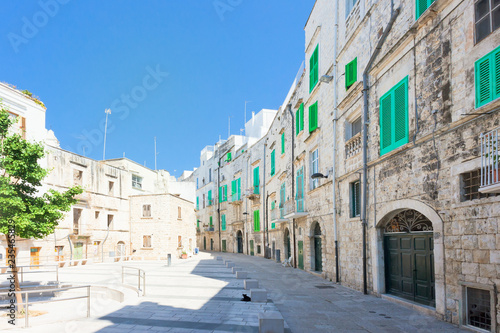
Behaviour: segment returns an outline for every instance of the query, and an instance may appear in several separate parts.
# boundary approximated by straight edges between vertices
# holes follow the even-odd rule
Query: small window
[[[285,131],[283,131],[281,135],[281,153],[282,155],[285,154]]]
[[[360,183],[361,182],[357,181],[356,182],[350,183],[350,188],[351,200],[350,204],[351,208],[351,217],[356,217],[360,216],[361,198],[360,187]]]
[[[113,229],[113,226],[114,216],[110,214],[107,217],[107,225],[109,229]]]
[[[345,17],[347,18],[351,12],[354,7],[354,6],[357,2],[357,0],[346,0],[346,13]]]
[[[73,169],[73,181],[74,185],[82,185],[83,171],[75,169]]]
[[[500,0],[476,0],[474,4],[475,18],[475,42],[477,43],[485,38],[494,31],[500,27]]]
[[[95,213],[95,219],[98,219],[100,215],[100,212],[96,210]]]
[[[209,170],[209,180],[208,181],[209,183],[212,182],[212,171],[210,167]]]
[[[181,211],[181,207],[179,205],[178,208],[178,219],[181,219],[182,217]]]
[[[227,215],[223,214],[221,216],[221,229],[222,231],[226,231],[226,216]]]
[[[312,152],[310,156],[311,160],[311,167],[310,176],[311,176],[316,173],[319,173],[319,153],[318,149],[317,149]],[[311,190],[317,188],[319,185],[319,179],[317,178],[315,179],[311,179]]]
[[[479,192],[480,184],[480,178],[481,176],[479,168],[478,170],[474,170],[469,172],[464,173],[460,175],[461,179],[461,189],[462,187],[461,196],[461,201],[467,201],[496,196],[500,195],[500,193],[483,193]]]
[[[142,189],[142,177],[141,177],[137,175],[132,175],[132,187],[138,189]]]
[[[270,175],[273,176],[274,176],[275,172],[275,151],[274,149],[271,153],[271,168]]]
[[[178,236],[178,248],[182,248],[182,236]]]
[[[259,245],[257,245],[257,254],[260,254],[261,252],[261,246]]]
[[[80,230],[80,225],[82,213],[82,209],[74,208],[73,211],[73,233],[76,235],[78,235]]]
[[[497,315],[494,313],[492,313],[491,302],[491,294],[489,290],[478,289],[469,287],[466,287],[466,325],[486,330],[487,331],[491,331],[492,320],[492,316]]]
[[[114,182],[110,181],[108,183],[108,195],[110,196],[114,196]]]
[[[143,205],[143,217],[151,217],[151,205],[147,204],[148,205]]]
[[[416,19],[418,19],[430,6],[435,0],[416,0]]]
[[[350,140],[353,137],[360,133],[361,133],[361,119],[360,117],[358,118],[352,122],[346,122],[346,141]]]
[[[153,236],[149,235],[144,235],[143,238],[143,248],[151,248],[152,246],[151,237]]]

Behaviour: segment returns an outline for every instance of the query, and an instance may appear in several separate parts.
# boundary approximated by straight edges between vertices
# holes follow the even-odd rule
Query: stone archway
[[[126,255],[126,251],[125,244],[123,241],[119,241],[117,244],[117,257],[122,257]]]
[[[311,226],[310,233],[310,243],[311,269],[312,271],[321,272],[323,271],[323,247],[324,245],[322,241],[324,237],[322,233],[321,227],[318,222],[314,222]]]
[[[373,291],[381,295],[387,293],[386,286],[386,269],[384,251],[384,232],[385,228],[391,220],[404,211],[413,210],[419,213],[429,221],[432,225],[433,255],[434,287],[436,312],[443,315],[445,311],[444,263],[443,228],[443,222],[440,216],[433,208],[422,202],[415,200],[405,199],[395,201],[382,205],[378,206],[376,212],[377,218],[369,235],[372,243],[371,250],[373,282]]]

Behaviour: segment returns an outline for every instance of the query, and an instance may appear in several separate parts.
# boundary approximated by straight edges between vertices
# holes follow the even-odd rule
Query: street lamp
[[[334,76],[324,75],[320,77],[320,82],[329,83],[332,81],[333,77]]]

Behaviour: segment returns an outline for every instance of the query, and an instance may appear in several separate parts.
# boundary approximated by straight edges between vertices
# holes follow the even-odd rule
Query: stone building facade
[[[223,165],[226,184],[239,177],[246,183],[241,199],[233,202],[231,189],[219,207],[212,208],[212,215],[242,206],[243,215],[227,213],[221,237],[225,237],[225,247],[215,242],[214,247],[205,247],[203,241],[209,234],[201,227],[197,244],[202,248],[273,257],[280,251],[281,260],[291,257],[292,265],[349,287],[408,304],[453,323],[473,328],[499,332],[500,240],[498,226],[500,212],[498,138],[500,99],[500,31],[496,13],[500,10],[496,2],[451,0],[419,1],[317,0],[305,26],[305,62],[266,134],[255,143],[247,145],[241,155]],[[200,208],[197,217],[205,220],[206,208]],[[214,149],[213,156],[225,153],[219,146]],[[219,236],[218,223],[210,233]],[[258,165],[259,182],[254,182]]]
[[[50,170],[40,189],[41,194],[51,188],[62,192],[75,185],[83,186],[84,192],[77,197],[78,201],[65,216],[56,228],[55,233],[38,240],[34,239],[16,239],[17,265],[31,265],[57,261],[79,260],[100,261],[115,257],[133,255],[142,248],[142,242],[133,240],[132,229],[132,217],[142,213],[140,206],[137,212],[133,211],[137,205],[132,205],[132,201],[138,201],[143,196],[170,197],[161,201],[162,213],[160,222],[149,226],[148,233],[157,235],[156,243],[161,244],[161,238],[184,236],[183,246],[189,251],[189,238],[194,242],[195,224],[194,210],[195,184],[184,179],[190,175],[189,171],[184,172],[181,182],[164,170],[152,170],[126,158],[98,161],[61,149],[58,141],[53,132],[45,129],[45,108],[18,90],[0,82],[0,98],[3,107],[19,120],[13,128],[30,141],[40,142],[45,145],[46,156],[38,163]],[[179,206],[183,208],[182,223],[171,224],[169,212],[177,211]],[[4,259],[8,247],[3,235],[0,239],[0,259]],[[162,247],[161,251],[169,250],[172,255],[177,255],[177,248]],[[168,224],[172,228],[165,229],[164,223]],[[145,230],[140,230],[141,238]]]

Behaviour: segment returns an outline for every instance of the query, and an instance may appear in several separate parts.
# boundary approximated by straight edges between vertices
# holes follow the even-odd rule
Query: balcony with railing
[[[271,222],[274,223],[278,223],[288,221],[285,217],[284,219],[284,208],[276,208],[271,210]]]
[[[284,213],[283,217],[286,219],[298,218],[303,217],[308,215],[308,213],[305,206],[305,200],[302,198],[298,198],[300,199],[290,200],[286,201],[284,207]]]
[[[483,193],[500,193],[500,143],[499,138],[500,128],[495,129],[495,130],[482,134],[480,138],[481,142],[481,185],[479,191]]]
[[[248,196],[248,198],[252,200],[256,200],[260,198],[260,190],[259,186],[252,186],[247,190]]]
[[[229,203],[236,205],[241,204],[242,202],[241,193],[232,193],[231,198],[231,202]]]

